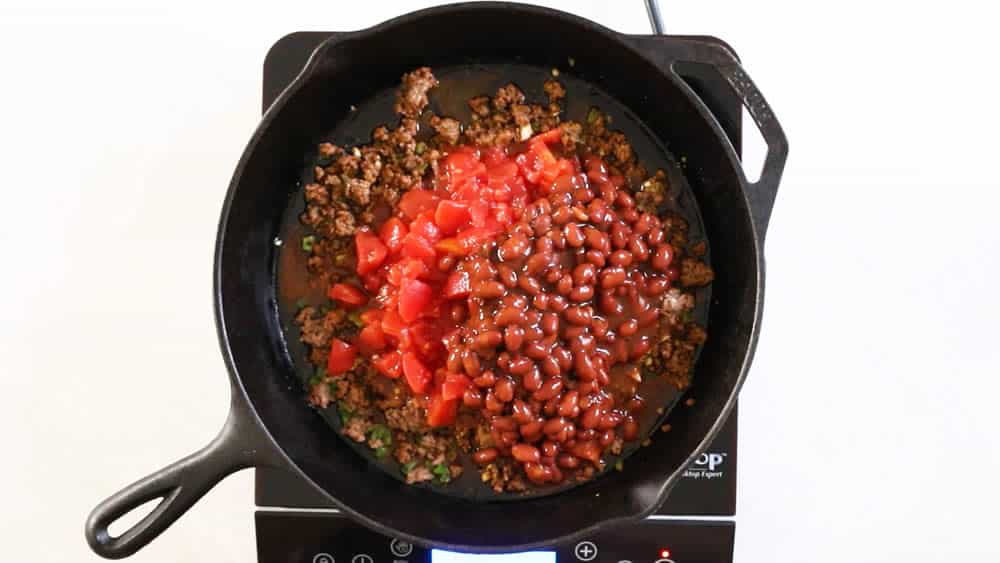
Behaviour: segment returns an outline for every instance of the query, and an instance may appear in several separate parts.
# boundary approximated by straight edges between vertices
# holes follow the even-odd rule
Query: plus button
[[[579,543],[575,546],[574,553],[578,560],[584,562],[590,562],[597,558],[598,550],[595,544],[589,541],[584,541]]]

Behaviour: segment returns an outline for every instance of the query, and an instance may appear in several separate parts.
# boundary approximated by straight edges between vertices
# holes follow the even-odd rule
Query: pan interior
[[[314,304],[326,302],[325,288],[309,287],[306,266],[307,254],[301,250],[300,241],[308,233],[298,219],[305,206],[302,187],[311,181],[315,154],[303,154],[299,181],[289,198],[282,217],[279,238],[282,244],[274,259],[276,310],[288,364],[294,367],[294,380],[288,383],[302,387],[302,402],[306,401],[306,384],[313,372],[305,346],[299,340],[299,330],[293,320],[302,301]],[[563,119],[583,121],[590,108],[596,106],[612,117],[612,128],[623,131],[648,170],[664,169],[667,173],[675,207],[690,223],[689,239],[694,242],[705,239],[705,231],[698,205],[685,176],[685,155],[675,155],[623,104],[600,88],[576,76],[568,63],[560,70],[558,79],[567,89]],[[513,82],[523,90],[531,102],[545,101],[542,84],[552,76],[552,68],[515,63],[468,63],[432,68],[441,84],[431,92],[429,110],[467,122],[471,114],[466,100],[478,95],[492,95],[500,86]],[[393,110],[396,89],[394,85],[378,91],[366,99],[357,101],[347,112],[336,112],[345,117],[325,128],[327,133],[313,140],[313,146],[325,140],[344,147],[370,143],[372,129],[383,124],[394,126],[398,119]],[[579,485],[570,483],[559,487],[534,488],[523,494],[496,494],[480,481],[478,472],[467,455],[462,457],[466,470],[460,478],[446,485],[419,484],[414,486],[431,489],[439,494],[480,501],[518,500],[561,492]],[[643,436],[659,427],[683,394],[661,378],[646,378],[640,392],[651,400],[639,418]],[[341,419],[335,405],[316,411],[330,427],[329,440],[343,440],[370,465],[395,479],[403,480],[399,465],[389,456],[379,460],[369,448],[341,436]],[[696,291],[697,303],[693,318],[701,325],[707,325],[710,288],[703,288]],[[637,450],[640,440],[628,444],[620,457],[608,459],[610,468]]]

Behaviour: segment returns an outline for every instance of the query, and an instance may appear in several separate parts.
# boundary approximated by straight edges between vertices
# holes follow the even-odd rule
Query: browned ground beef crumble
[[[658,342],[639,363],[643,376],[664,377],[680,390],[689,385],[695,354],[707,336],[704,329],[689,320],[696,299],[689,289],[711,283],[713,271],[702,259],[706,252],[704,240],[689,246],[687,222],[676,213],[662,210],[668,202],[667,177],[661,169],[649,175],[623,134],[609,128],[610,119],[597,108],[591,109],[584,123],[561,120],[561,103],[568,93],[555,79],[544,83],[548,104],[530,104],[514,83],[501,87],[493,97],[479,96],[468,101],[472,119],[464,125],[454,118],[432,115],[426,121],[435,133],[428,141],[417,141],[418,126],[428,104],[428,95],[439,82],[428,67],[404,75],[394,108],[401,118],[396,128],[377,127],[369,145],[346,148],[327,143],[319,144],[313,182],[304,187],[306,209],[300,220],[313,231],[307,264],[311,284],[326,287],[335,282],[356,280],[352,237],[361,226],[380,224],[402,195],[435,172],[448,147],[463,143],[484,146],[513,144],[558,126],[566,150],[580,149],[603,158],[611,173],[622,175],[633,189],[638,209],[659,215],[666,238],[678,254],[680,288],[670,288],[662,297]],[[343,423],[343,434],[350,440],[366,443],[380,457],[390,455],[400,463],[407,483],[426,481],[448,482],[462,474],[458,456],[493,444],[488,423],[476,413],[461,412],[453,428],[429,429],[424,404],[399,380],[387,379],[361,359],[352,371],[338,378],[327,377],[321,368],[310,382],[310,402],[321,409],[336,403]],[[355,335],[361,326],[355,315],[327,306],[302,306],[295,319],[314,365],[324,367],[331,338]],[[523,472],[510,458],[500,458],[480,468],[480,479],[497,492],[521,492],[529,487]],[[587,480],[604,468],[586,464],[575,475],[576,480]],[[605,453],[616,454],[623,450],[620,437],[605,448]]]

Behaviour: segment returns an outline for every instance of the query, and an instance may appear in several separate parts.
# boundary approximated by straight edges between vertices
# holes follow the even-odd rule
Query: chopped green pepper
[[[419,155],[424,153],[427,147],[426,143],[422,142],[418,142],[415,146],[415,153]]]
[[[435,464],[431,470],[433,474],[437,476],[438,483],[444,484],[448,483],[451,479],[451,475],[448,467],[444,464]]]
[[[315,235],[307,235],[302,238],[301,245],[303,252],[312,252],[315,241]]]
[[[413,470],[417,466],[418,462],[416,461],[411,461],[400,466],[400,468],[402,473],[406,474]]]
[[[374,424],[369,430],[369,437],[373,440],[381,441],[383,445],[392,445],[392,432],[385,424]]]

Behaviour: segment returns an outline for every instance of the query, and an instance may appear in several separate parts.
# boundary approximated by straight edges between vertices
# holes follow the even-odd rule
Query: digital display
[[[552,563],[556,563],[556,552],[539,551],[504,554],[480,554],[458,553],[431,549],[431,563]]]

